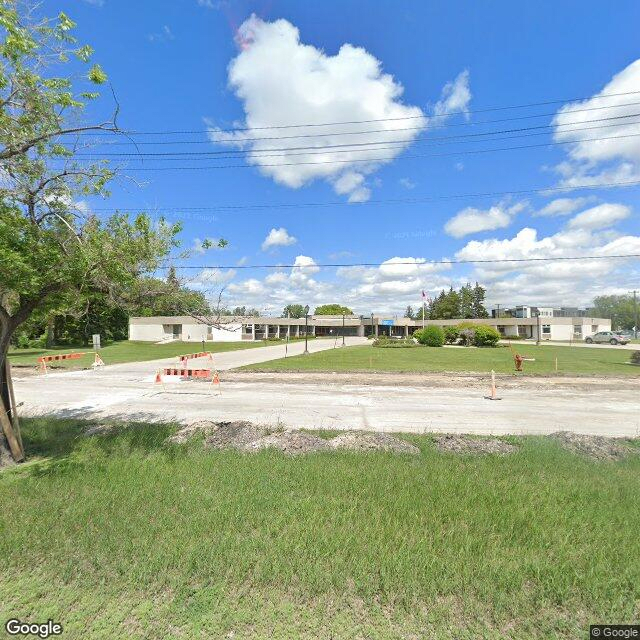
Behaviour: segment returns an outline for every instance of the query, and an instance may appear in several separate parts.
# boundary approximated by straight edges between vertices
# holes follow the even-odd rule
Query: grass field
[[[634,622],[640,614],[640,455],[621,462],[598,463],[567,453],[550,440],[536,437],[509,440],[523,445],[516,455],[479,457],[437,453],[428,436],[408,436],[423,452],[418,456],[334,452],[291,458],[269,451],[249,456],[231,452],[206,452],[194,444],[168,448],[161,443],[174,427],[138,425],[112,435],[82,438],[82,422],[25,419],[22,433],[30,455],[50,458],[0,473],[0,557],[0,618],[62,622],[69,639],[226,638],[337,638],[538,639],[587,637],[589,622]]]
[[[302,356],[296,356],[243,367],[247,370],[274,371],[385,371],[419,372],[468,371],[488,372],[492,369],[500,373],[515,373],[514,361],[509,347],[481,348],[444,347],[440,348],[417,347],[413,348],[379,348],[365,345],[334,349]],[[535,358],[535,362],[524,362],[524,372],[531,375],[555,373],[555,359],[558,358],[558,373],[563,374],[591,375],[595,374],[640,376],[640,367],[627,364],[632,352],[621,348],[594,349],[564,346],[541,346],[518,344],[513,347],[523,356]]]
[[[202,351],[202,342],[174,342],[163,344],[135,341],[116,341],[103,347],[100,351],[101,356],[106,364],[113,364],[142,361],[172,357],[182,354]],[[62,367],[89,367],[94,360],[93,347],[72,347],[66,346],[52,349],[12,349],[9,353],[10,361],[14,364],[37,364],[37,358],[41,356],[75,352],[86,352],[85,356],[77,360],[61,361],[50,364]],[[239,341],[237,342],[205,342],[205,351],[220,352],[258,347],[283,343],[284,341],[255,342],[251,341]]]

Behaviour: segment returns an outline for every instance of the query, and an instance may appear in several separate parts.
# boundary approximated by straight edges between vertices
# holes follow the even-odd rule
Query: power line
[[[318,263],[301,265],[297,264],[270,264],[248,265],[184,265],[176,268],[183,269],[210,269],[214,270],[233,269],[294,268],[298,269],[309,268],[372,267],[406,265],[419,267],[437,264],[467,264],[514,263],[569,261],[640,258],[640,254],[619,254],[615,255],[556,257],[488,259],[448,260],[437,260],[421,262],[410,261],[343,263]]]
[[[165,207],[158,207],[158,211],[239,211],[310,208],[320,208],[338,206],[345,206],[356,208],[374,205],[407,204],[421,204],[434,201],[455,199],[493,197],[563,193],[575,191],[634,186],[640,185],[640,180],[635,181],[600,183],[588,185],[560,187],[553,187],[533,189],[455,194],[432,196],[421,198],[404,198],[371,200],[361,203],[351,203],[347,201],[288,203],[255,204],[233,205],[218,205],[203,207],[181,207],[177,206]],[[121,211],[125,208],[91,208],[94,212],[112,212]],[[146,212],[149,208],[132,210],[132,212]]]
[[[436,129],[446,129],[460,127],[476,127],[480,125],[516,121],[555,116],[557,112],[534,114],[489,120],[439,124]],[[292,139],[294,138],[313,138],[343,135],[365,134],[379,132],[389,132],[419,129],[425,129],[422,127],[410,129],[389,129],[354,132],[334,132],[326,134],[313,134],[294,136],[286,136],[259,138],[242,138],[242,141]],[[213,144],[218,141],[209,140],[163,141],[152,141],[148,142],[136,141],[96,143],[105,146],[123,146],[134,145],[138,146],[149,145],[208,144]],[[619,108],[630,106],[638,106],[640,102],[622,104],[571,110],[564,112],[565,114]],[[198,130],[185,133],[195,134],[199,133],[208,134],[211,130]],[[61,143],[68,146],[76,146],[71,143]],[[236,142],[236,139],[230,139],[226,142]],[[136,135],[135,133],[125,132],[129,135]],[[182,132],[167,132],[168,134]],[[148,135],[162,135],[158,133]],[[554,125],[545,125],[550,127]]]
[[[409,116],[362,120],[339,121],[320,123],[310,123],[274,125],[227,129],[216,129],[220,133],[232,133],[259,130],[275,130],[295,128],[365,124],[379,122],[385,122],[416,119],[424,119],[448,117],[453,115],[481,113],[543,106],[589,100],[639,94],[640,90],[634,91],[561,100],[555,100],[529,103],[518,105],[503,106],[461,111],[452,111],[429,115],[425,114]],[[134,131],[127,132],[132,135],[156,135],[205,133],[209,130],[175,130],[153,131]],[[623,105],[610,105],[602,108],[615,108]],[[573,111],[569,110],[563,113],[570,113]]]
[[[209,165],[193,167],[188,166],[176,167],[132,167],[126,169],[129,171],[172,171],[233,169],[237,168],[274,167],[320,165],[350,163],[365,163],[388,162],[394,158],[383,158],[355,158],[342,160],[314,161],[308,161],[285,163],[272,163],[224,165]],[[423,154],[403,155],[404,159],[411,158],[444,157],[462,155],[472,155],[504,151],[519,150],[597,141],[626,139],[640,136],[639,133],[614,136],[568,141],[556,141],[536,144],[507,147],[501,147],[489,149],[470,150],[431,154]],[[228,159],[223,157],[217,159]]]
[[[163,157],[182,156],[224,156],[224,154],[249,154],[261,157],[273,157],[265,154],[272,151],[285,152],[306,150],[305,153],[295,154],[287,153],[287,155],[313,155],[313,150],[322,153],[331,152],[332,149],[342,149],[346,147],[343,151],[332,151],[345,153],[378,149],[362,149],[362,147],[371,147],[392,144],[398,145],[421,144],[436,146],[444,141],[456,141],[462,144],[475,141],[470,139],[485,136],[481,141],[496,141],[520,138],[535,135],[545,135],[550,132],[545,131],[524,135],[507,136],[495,138],[485,138],[491,136],[552,128],[554,125],[536,125],[538,126],[524,127],[487,132],[463,134],[451,136],[436,136],[423,140],[384,140],[369,142],[358,142],[319,146],[278,147],[263,149],[239,149],[235,151],[175,151],[161,152],[87,153],[77,153],[76,156],[93,157],[97,155],[101,157]],[[563,124],[557,126],[573,126],[579,124],[590,124],[636,117],[640,117],[640,112],[637,113]],[[617,122],[591,127],[575,127],[562,133],[571,133],[575,131],[595,130],[613,127],[635,125],[640,122]],[[224,158],[243,157],[235,155],[228,155]],[[395,148],[386,146],[379,149],[389,149]]]

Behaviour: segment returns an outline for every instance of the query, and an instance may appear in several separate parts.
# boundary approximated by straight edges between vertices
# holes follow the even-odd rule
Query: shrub
[[[23,332],[17,336],[16,343],[17,348],[25,349],[29,347],[30,345],[30,340],[27,334]]]
[[[429,325],[413,334],[421,344],[433,347],[441,347],[444,343],[444,333],[441,327],[433,325]]]
[[[465,327],[467,328],[462,328],[459,332],[459,338],[462,345],[467,346],[472,346],[475,342],[475,329],[470,327]]]
[[[460,332],[458,328],[454,326],[448,326],[444,328],[444,340],[446,344],[454,344],[459,340]]]
[[[640,351],[634,351],[630,357],[630,361],[634,364],[640,365]]]
[[[495,347],[501,338],[500,333],[492,327],[484,325],[479,325],[475,327],[474,345],[478,347]]]

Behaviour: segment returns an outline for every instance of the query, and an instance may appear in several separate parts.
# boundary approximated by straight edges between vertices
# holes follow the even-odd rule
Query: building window
[[[574,325],[573,328],[574,336],[579,337],[583,336],[582,335],[582,325]]]
[[[545,335],[550,335],[551,333],[551,325],[547,324],[543,324],[542,327],[542,334]]]
[[[598,325],[591,325],[591,332],[593,333],[597,333],[598,331]]]

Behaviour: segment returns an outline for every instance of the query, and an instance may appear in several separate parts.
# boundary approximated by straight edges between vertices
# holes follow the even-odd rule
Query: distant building
[[[157,342],[179,340],[190,342],[260,340],[305,337],[305,318],[245,317],[222,317],[217,323],[209,324],[188,316],[170,317],[131,317],[129,323],[129,340]],[[530,315],[549,309],[523,306],[513,309],[521,309],[522,316],[502,317],[505,311],[501,309],[499,318],[475,319],[470,322],[495,327],[504,337],[517,336],[523,339],[538,339],[538,324],[540,327],[540,340],[557,340],[562,341],[581,340],[600,331],[611,330],[611,320],[579,316],[569,317],[550,315]],[[408,337],[422,327],[422,321],[375,314],[372,316],[309,316],[307,329],[310,336],[326,337],[341,336],[371,336]],[[426,320],[424,325],[454,326],[465,320],[459,319],[445,320]]]
[[[520,318],[536,318],[539,314],[540,318],[559,317],[571,318],[582,317],[587,317],[592,310],[582,309],[575,307],[561,307],[557,308],[551,307],[542,307],[523,305],[498,309],[496,308],[491,311],[492,318],[503,318],[507,317]]]

